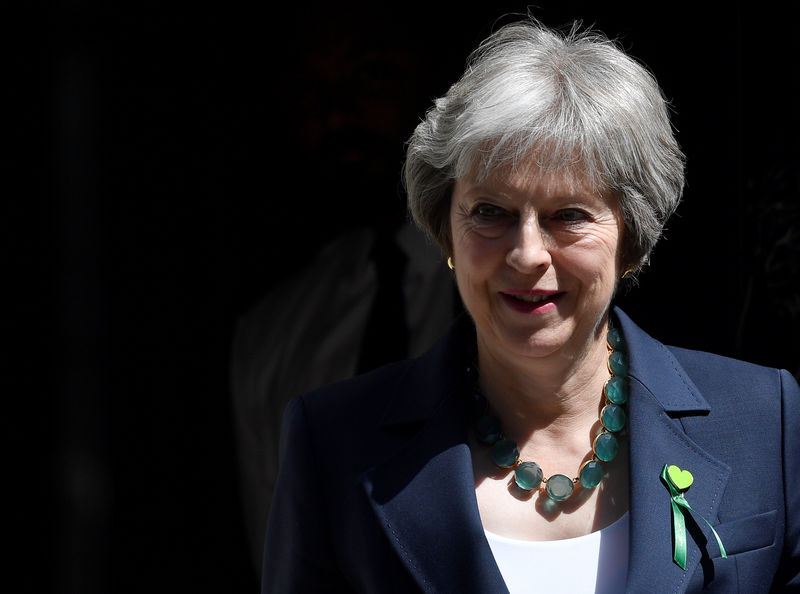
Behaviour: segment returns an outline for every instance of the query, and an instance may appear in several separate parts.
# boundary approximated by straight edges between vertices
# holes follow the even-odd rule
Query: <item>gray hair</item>
[[[464,74],[428,112],[409,140],[405,168],[405,184],[411,216],[439,245],[446,255],[452,255],[449,215],[451,191],[455,180],[477,169],[479,178],[497,167],[534,160],[543,170],[578,173],[601,190],[613,192],[618,198],[625,224],[622,257],[624,266],[636,271],[646,264],[666,222],[679,203],[684,186],[684,157],[673,134],[665,98],[652,74],[601,33],[581,30],[577,22],[567,33],[550,30],[531,18],[501,27],[471,54]]]

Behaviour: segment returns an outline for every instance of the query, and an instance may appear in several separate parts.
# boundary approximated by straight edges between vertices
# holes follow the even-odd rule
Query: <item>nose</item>
[[[552,261],[545,234],[543,233],[538,221],[534,219],[521,221],[514,234],[513,244],[508,251],[506,258],[507,264],[519,272],[527,274],[545,270],[549,267]]]

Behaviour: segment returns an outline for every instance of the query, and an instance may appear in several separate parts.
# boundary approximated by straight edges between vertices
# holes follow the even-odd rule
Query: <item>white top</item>
[[[629,546],[629,514],[627,513],[613,524],[599,531],[581,537],[551,541],[527,541],[508,538],[485,531],[497,564],[511,594],[518,594],[534,592],[565,591],[572,593],[605,593],[616,594],[625,591]]]

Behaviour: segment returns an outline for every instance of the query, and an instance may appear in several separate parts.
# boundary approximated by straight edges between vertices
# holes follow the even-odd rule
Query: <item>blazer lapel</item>
[[[401,446],[384,462],[374,467],[363,476],[363,486],[387,536],[403,562],[424,592],[507,592],[482,528],[475,495],[471,456],[467,443],[467,423],[464,412],[469,386],[465,381],[464,358],[453,356],[468,339],[454,337],[456,331],[430,354],[419,360],[395,396],[395,406],[388,412],[384,425],[385,431],[399,434]]]
[[[628,591],[684,592],[702,561],[704,569],[710,547],[718,547],[709,527],[700,517],[685,511],[687,530],[687,566],[685,571],[673,562],[672,512],[668,490],[659,478],[664,464],[675,465],[692,473],[695,481],[684,495],[694,510],[713,525],[718,523],[717,515],[719,504],[730,474],[729,467],[703,450],[686,435],[681,424],[681,417],[708,414],[709,406],[697,388],[666,347],[647,335],[619,310],[615,310],[629,349],[629,383],[630,503],[631,532],[628,583]]]

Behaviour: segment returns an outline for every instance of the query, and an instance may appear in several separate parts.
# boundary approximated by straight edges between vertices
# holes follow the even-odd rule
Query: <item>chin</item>
[[[540,330],[536,332],[531,332],[521,328],[512,328],[497,333],[497,347],[519,356],[531,358],[541,358],[550,356],[561,350],[567,341],[567,337],[560,332],[551,330]]]

